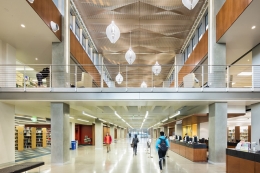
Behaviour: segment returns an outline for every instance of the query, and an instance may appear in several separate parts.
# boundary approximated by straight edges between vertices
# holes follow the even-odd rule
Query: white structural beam
[[[109,106],[109,107],[111,110],[116,111],[116,110],[113,106]]]
[[[162,111],[164,112],[171,106],[164,106],[166,107],[162,107]]]
[[[156,106],[152,106],[150,110],[150,112],[154,112],[153,111]]]
[[[123,106],[123,108],[126,109],[124,110],[128,112],[128,110],[127,106]]]

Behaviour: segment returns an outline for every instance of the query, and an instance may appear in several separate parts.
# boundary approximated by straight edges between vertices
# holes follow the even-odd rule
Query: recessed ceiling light
[[[246,60],[249,61],[249,60],[250,59]]]
[[[236,82],[232,82],[232,85],[236,84],[234,83]]]
[[[255,29],[256,27],[257,26],[252,26],[252,29]]]
[[[39,58],[35,58],[36,62],[38,59]]]
[[[23,24],[21,24],[21,27],[25,28],[25,25]]]

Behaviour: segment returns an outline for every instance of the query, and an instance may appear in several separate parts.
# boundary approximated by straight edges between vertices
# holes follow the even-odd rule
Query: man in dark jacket
[[[133,151],[134,152],[133,155],[137,155],[137,145],[139,141],[139,138],[138,140],[136,133],[135,136],[132,141]]]
[[[43,70],[36,74],[36,77],[38,81],[38,85],[39,87],[43,84],[42,79],[44,79],[48,77],[50,72],[49,69],[49,67],[44,68]]]

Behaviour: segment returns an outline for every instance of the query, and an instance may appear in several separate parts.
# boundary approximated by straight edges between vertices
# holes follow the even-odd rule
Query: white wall
[[[4,165],[10,163],[14,163],[15,161],[15,125],[14,121],[15,107],[12,105],[7,104],[3,103],[0,102],[0,147],[0,165]]]
[[[0,83],[0,87],[16,87],[16,67],[14,66],[10,66],[6,67],[4,66],[0,66],[0,79],[1,79]],[[0,41],[0,64],[2,65],[7,64],[11,64],[15,65],[16,63],[16,50],[14,47],[7,43],[1,40]]]
[[[200,127],[199,132],[200,130],[199,134],[200,134],[199,138],[201,139],[202,138],[208,139],[209,135],[209,125],[208,124],[210,123],[206,122],[204,123],[200,123]]]

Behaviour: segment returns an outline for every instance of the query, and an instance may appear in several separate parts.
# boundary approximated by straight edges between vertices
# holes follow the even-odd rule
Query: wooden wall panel
[[[235,126],[235,140],[240,140],[240,126]]]
[[[248,160],[239,158],[239,163],[240,171],[238,172],[243,173],[255,173],[255,162],[253,161]]]
[[[183,81],[183,77],[190,73],[195,69],[196,65],[198,65],[208,53],[208,29],[204,34],[199,42],[184,65],[180,70],[178,76],[178,85],[181,85]],[[174,87],[174,81],[171,85],[171,87]]]
[[[207,149],[193,149],[193,153],[194,159],[191,161],[198,162],[207,162]]]
[[[228,164],[226,170],[227,168],[227,173],[239,173],[240,168],[238,167],[240,166],[237,166],[239,162],[240,159],[239,158],[227,155],[227,162]]]
[[[98,86],[99,88],[100,86],[101,77],[98,71],[91,60],[90,59],[88,55],[83,48],[72,31],[70,29],[70,52],[72,55],[83,68],[83,69],[93,77],[93,79]],[[104,80],[104,87],[108,87],[107,86]]]
[[[216,40],[219,41],[219,40],[232,25],[244,11],[249,5],[253,0],[226,0],[226,1],[218,13],[216,17]]]
[[[255,162],[255,173],[259,173],[260,171],[260,163],[259,162]]]
[[[32,3],[31,3],[26,0],[28,3],[34,10],[45,23],[56,36],[61,42],[62,40],[61,34],[62,32],[62,16],[52,0],[36,0]],[[53,32],[51,28],[50,23],[52,21],[58,24],[59,25],[59,29],[57,32]]]

